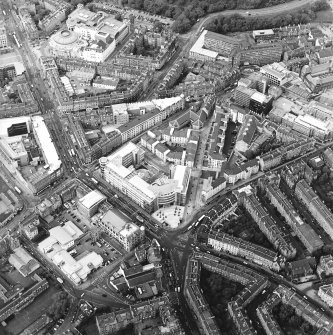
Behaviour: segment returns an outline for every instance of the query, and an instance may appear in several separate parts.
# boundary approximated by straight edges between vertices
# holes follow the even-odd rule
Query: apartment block
[[[240,47],[241,46],[240,42],[236,39],[235,38],[220,34],[209,31],[208,30],[204,37],[204,46],[206,49],[214,51],[218,53],[218,54],[228,58],[233,56]]]
[[[294,258],[296,254],[296,249],[287,238],[285,234],[282,230],[271,217],[261,204],[257,198],[253,193],[248,194],[241,194],[239,199],[241,203],[256,222],[261,230],[265,235],[268,239],[282,255],[288,259]]]
[[[333,237],[333,215],[331,211],[327,207],[319,198],[307,182],[304,179],[299,181],[296,185],[295,192],[296,196],[302,201],[319,224],[326,232],[330,237]]]
[[[214,232],[209,232],[208,239],[207,243],[212,246],[215,250],[220,251],[226,252],[236,256],[242,257],[255,263],[273,270],[278,272],[284,265],[284,259],[279,257],[277,253],[268,249],[244,240],[224,233]]]
[[[311,226],[303,221],[293,206],[279,188],[277,184],[268,182],[260,179],[259,184],[266,193],[272,204],[276,207],[279,212],[285,219],[288,224],[292,229],[296,235],[301,241],[309,252],[312,253],[322,248],[324,244],[320,237],[318,235],[312,228]]]

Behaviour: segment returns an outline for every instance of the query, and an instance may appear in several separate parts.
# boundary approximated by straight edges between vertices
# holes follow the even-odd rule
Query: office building
[[[74,246],[74,241],[82,236],[83,232],[73,223],[71,221],[67,221],[63,226],[57,226],[49,230],[50,237],[48,237],[38,244],[38,248],[45,254],[55,249],[67,250],[73,246]]]
[[[264,76],[268,78],[269,82],[270,85],[281,86],[292,80],[293,78],[288,70],[279,63],[275,63],[267,65],[261,67],[260,71]]]
[[[96,13],[90,11],[82,5],[78,5],[76,9],[68,16],[66,23],[68,29],[77,33],[83,38],[87,40],[98,40],[105,43],[109,40],[114,40],[116,45],[120,43],[126,36],[128,34],[129,30],[127,23],[117,20],[110,14],[100,11]]]
[[[100,216],[100,213],[96,219],[96,224],[104,231],[110,236],[116,239],[123,247],[126,251],[130,251],[138,245],[142,243],[145,238],[145,230],[143,226],[139,227],[135,224],[127,217],[123,214],[114,212],[110,210]]]
[[[3,21],[0,21],[0,54],[2,50],[6,50],[8,47],[8,42],[7,33],[5,25]]]
[[[106,201],[106,196],[105,196],[97,190],[93,190],[80,199],[79,199],[77,203],[78,209],[81,214],[87,218],[89,218],[93,216],[97,211],[99,206],[105,201]]]

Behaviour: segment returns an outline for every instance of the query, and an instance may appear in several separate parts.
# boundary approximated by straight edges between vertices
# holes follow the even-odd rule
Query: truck
[[[95,178],[91,178],[92,182],[94,182],[97,186],[98,182]]]
[[[57,277],[57,281],[61,284],[63,284],[64,283],[62,279],[59,277]]]
[[[20,194],[22,193],[20,189],[16,186],[14,188],[17,193]]]

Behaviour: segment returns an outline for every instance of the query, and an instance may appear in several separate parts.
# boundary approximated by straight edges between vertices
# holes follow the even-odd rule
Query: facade
[[[124,215],[115,213],[116,212],[108,211],[104,214],[99,216],[96,222],[98,226],[110,236],[116,239],[123,247],[126,251],[130,251],[134,249],[138,245],[144,241],[145,237],[145,231],[143,226],[139,227],[137,225],[130,221],[128,217],[124,217]]]
[[[0,22],[0,53],[2,49],[3,50],[6,50],[8,47],[8,43],[7,32],[5,27],[4,22]]]
[[[294,258],[296,254],[296,249],[287,238],[285,234],[278,225],[274,222],[270,216],[260,203],[256,196],[250,193],[251,194],[241,194],[239,199],[249,213],[252,217],[257,223],[260,229],[266,236],[275,247],[282,255],[288,259]]]
[[[317,195],[304,179],[299,181],[296,185],[295,192],[296,196],[302,201],[319,224],[326,232],[329,236],[333,236],[333,215],[326,205],[321,201]]]
[[[38,276],[34,274],[35,283],[27,290],[0,308],[0,321],[6,320],[9,316],[21,310],[33,302],[34,299],[49,287],[49,285],[46,279],[42,279]]]
[[[288,70],[287,70],[279,63],[274,63],[272,64],[266,65],[262,67],[261,67],[260,71],[267,79],[268,77],[269,83],[270,85],[281,86],[285,84],[289,81],[293,79],[292,78]]]
[[[79,212],[87,218],[89,218],[93,216],[97,211],[99,206],[105,201],[106,201],[106,196],[105,196],[97,190],[94,190],[89,193],[80,199],[78,200],[77,204]]]
[[[320,237],[318,235],[312,228],[312,227],[303,221],[293,206],[275,183],[264,182],[264,181],[260,179],[259,184],[266,193],[272,204],[276,207],[279,212],[285,219],[288,224],[292,229],[296,235],[301,241],[309,252],[312,253],[322,248],[324,244]]]
[[[329,284],[327,285],[319,286],[318,295],[330,308],[333,307],[333,284]]]
[[[279,258],[276,252],[274,252],[268,249],[244,240],[239,238],[234,237],[230,235],[222,233],[210,233],[208,236],[208,244],[212,246],[215,250],[230,253],[230,254],[242,257],[255,263],[271,269],[278,272],[284,266],[284,262],[283,258]]]
[[[69,30],[71,30],[79,34],[83,38],[89,40],[99,40],[104,42],[104,43],[108,40],[114,40],[116,45],[120,43],[127,35],[129,31],[128,25],[124,22],[118,21],[111,15],[101,11],[99,11],[96,13],[92,12],[85,8],[81,5],[78,5],[77,7],[68,17],[66,24]]]

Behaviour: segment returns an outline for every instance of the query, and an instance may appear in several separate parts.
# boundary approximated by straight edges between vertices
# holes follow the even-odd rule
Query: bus
[[[63,284],[63,280],[59,277],[57,277],[57,281],[61,284]]]
[[[20,194],[22,193],[20,189],[16,186],[14,188],[17,193]]]
[[[13,38],[14,38],[16,45],[17,43],[18,48],[21,48],[21,45],[18,40],[15,34],[15,31],[13,34]]]
[[[92,182],[94,182],[97,186],[98,182],[95,178],[91,178]]]

